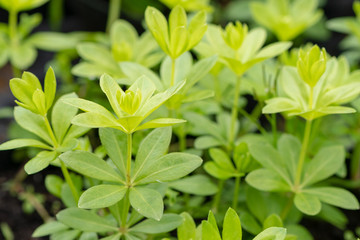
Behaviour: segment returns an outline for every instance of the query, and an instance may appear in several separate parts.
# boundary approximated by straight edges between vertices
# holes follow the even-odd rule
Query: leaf
[[[253,240],[269,240],[267,239],[276,240],[284,240],[286,236],[286,229],[284,228],[275,227],[271,227],[271,228],[266,229],[256,236]]]
[[[202,221],[201,228],[202,226],[202,239],[211,240],[221,240],[220,234],[219,233],[210,222],[206,221]]]
[[[100,232],[98,233],[107,232],[118,231],[118,228],[113,225],[113,223],[102,217],[101,217],[94,213],[86,210],[75,208],[69,208],[59,212],[56,217],[59,221],[69,226],[69,227],[83,231],[92,232]]]
[[[161,194],[155,190],[149,188],[143,187],[132,187],[134,188],[130,188],[129,198],[131,206],[138,212],[145,217],[154,219],[158,221],[162,218],[164,206]]]
[[[56,81],[55,74],[52,68],[50,67],[47,72],[45,76],[44,83],[44,90],[46,101],[46,110],[48,110],[52,105],[55,97],[56,89]]]
[[[78,236],[82,233],[78,230],[68,230],[66,231],[60,232],[52,234],[51,239],[52,240],[61,240],[65,239],[70,240],[74,240],[78,238]]]
[[[248,232],[254,235],[255,235],[260,232],[261,232],[263,228],[261,227],[253,215],[249,214],[251,213],[243,212],[240,217],[242,224],[243,229],[244,229]]]
[[[134,173],[133,178],[135,179],[139,176],[141,176],[143,171],[145,171],[152,165],[154,161],[163,156],[168,150],[172,135],[172,131],[170,127],[160,128],[154,130],[143,139],[140,144],[138,152],[136,156],[134,168]]]
[[[304,186],[310,185],[325,179],[335,174],[341,167],[344,163],[345,159],[345,151],[343,146],[331,146],[329,147],[325,147],[321,149],[309,163],[305,168],[304,171],[305,172],[302,184]]]
[[[37,56],[37,52],[35,48],[30,44],[26,42],[27,43],[22,43],[21,45],[13,46],[10,50],[10,62],[15,66],[18,68],[23,70],[29,68],[35,61]]]
[[[135,129],[135,131],[152,128],[159,128],[176,125],[176,124],[180,124],[186,122],[186,120],[171,118],[157,118],[159,119],[154,119],[147,122],[139,126]]]
[[[68,131],[71,124],[71,121],[78,111],[79,110],[75,107],[67,104],[66,103],[62,101],[67,98],[76,98],[77,96],[75,93],[72,93],[61,96],[54,105],[52,112],[51,120],[53,129],[56,137],[59,142],[62,143],[66,134]]]
[[[296,194],[294,200],[295,206],[302,212],[308,215],[315,215],[319,213],[321,209],[321,203],[318,197],[315,196],[315,195],[303,192]]]
[[[215,194],[218,190],[216,185],[205,175],[195,174],[197,175],[190,176],[168,183],[169,187],[181,192],[198,195],[202,196],[206,196]]]
[[[89,43],[81,43],[77,46],[77,50],[79,54],[82,58],[86,60],[97,64],[101,66],[106,66],[113,67],[113,66],[117,67],[115,62],[110,52],[110,50],[100,44],[87,42]]]
[[[43,151],[39,153],[33,158],[31,160],[25,164],[24,168],[27,174],[33,174],[38,172],[46,168],[50,163],[51,162],[57,158],[58,154],[56,151]]]
[[[141,175],[140,175],[134,180],[134,184],[144,184],[154,182],[162,182],[175,180],[182,177],[187,175],[201,165],[202,159],[196,155],[184,153],[171,153],[159,158],[146,168]]]
[[[207,173],[216,178],[224,180],[234,177],[236,177],[238,174],[234,172],[232,172],[225,170],[215,163],[216,162],[210,161],[212,162],[206,162],[204,165],[204,169]]]
[[[120,239],[122,235],[122,233],[118,233],[113,235],[111,235],[100,239],[103,240],[120,240]]]
[[[128,188],[124,186],[114,185],[101,184],[90,188],[85,191],[80,197],[78,205],[81,208],[87,208],[91,209],[96,208],[104,208],[113,205],[118,202],[124,197],[126,193]]]
[[[70,33],[51,32],[47,32],[41,31],[43,32],[38,32],[33,34],[30,36],[28,41],[37,48],[42,50],[49,51],[57,52],[62,50],[73,49],[74,49],[81,39],[81,36],[77,34],[77,35]]]
[[[235,171],[234,165],[229,157],[223,150],[216,148],[211,148],[209,151],[210,156],[215,163],[221,168],[226,171],[233,172]]]
[[[40,141],[33,139],[14,139],[1,144],[0,146],[0,150],[6,150],[18,148],[27,147],[35,147],[50,150],[54,149],[53,148],[46,144]]]
[[[21,107],[15,107],[14,112],[14,116],[16,121],[21,127],[38,136],[50,144],[54,144],[53,143],[46,129],[45,123],[43,118],[40,116],[28,110]]]
[[[211,136],[203,136],[196,138],[194,144],[196,149],[208,149],[214,147],[220,146],[223,145],[223,142]]]
[[[196,233],[196,226],[194,221],[190,214],[186,212],[184,212],[179,215],[183,218],[183,221],[181,225],[177,228],[177,234],[178,240],[186,240],[195,239]]]
[[[62,178],[56,175],[50,174],[48,174],[45,178],[45,186],[48,191],[55,196],[59,198],[61,197],[61,189],[64,182]]]
[[[83,232],[80,237],[79,240],[98,240],[97,234],[93,232]]]
[[[346,209],[355,210],[359,209],[359,203],[355,196],[350,192],[347,190],[341,188],[333,187],[317,187],[315,188],[311,188],[303,190],[305,192],[312,195],[317,197],[320,201],[339,207]]]
[[[283,227],[283,222],[280,216],[276,214],[272,214],[268,216],[263,223],[263,229],[266,229],[270,227]]]
[[[222,238],[224,240],[241,240],[242,238],[242,232],[241,223],[239,217],[235,211],[231,208],[229,208],[226,213],[225,216],[223,225]]]
[[[126,160],[127,138],[125,133],[119,130],[110,128],[100,128],[99,130],[99,134],[102,145],[104,146],[107,153],[112,161],[117,167],[118,168],[123,179],[125,179],[126,164],[125,166]]]
[[[270,170],[266,169],[258,169],[249,173],[246,178],[246,182],[253,187],[263,191],[290,191],[291,189],[289,185],[276,173]]]
[[[106,181],[124,183],[124,179],[110,166],[102,159],[96,155],[92,153],[84,151],[74,151],[70,152],[66,152],[59,156],[60,160],[64,162],[72,169],[84,175],[101,180]]]
[[[290,177],[286,169],[285,163],[278,151],[275,149],[269,144],[251,143],[253,144],[249,144],[249,151],[252,156],[262,165],[266,168],[277,173],[290,186],[291,182]]]
[[[135,232],[139,232],[149,234],[155,234],[169,232],[177,228],[182,222],[183,221],[181,216],[176,214],[168,213],[170,214],[164,214],[161,219],[162,220],[158,221],[153,219],[148,219],[136,225],[129,230],[130,232],[134,231]]]
[[[36,238],[45,236],[53,234],[59,232],[63,231],[69,228],[69,227],[60,222],[52,221],[45,223],[36,228],[32,235],[32,237]]]
[[[288,170],[292,179],[295,179],[296,172],[298,159],[300,154],[301,144],[301,142],[295,136],[288,134],[283,134],[278,141],[277,146],[278,144],[278,150],[280,154],[283,159],[286,159],[285,162]]]

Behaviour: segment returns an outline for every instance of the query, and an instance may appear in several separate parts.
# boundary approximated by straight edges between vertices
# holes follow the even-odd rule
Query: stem
[[[238,201],[239,190],[240,182],[240,177],[236,177],[235,180],[234,194],[233,197],[232,207],[236,212]]]
[[[122,205],[122,210],[120,218],[121,218],[121,227],[125,228],[126,226],[128,214],[130,209],[129,192],[128,190],[123,200]]]
[[[222,96],[221,95],[221,91],[220,82],[218,76],[219,75],[215,75],[213,76],[214,78],[214,86],[215,98],[218,103],[221,103]]]
[[[19,40],[17,34],[17,16],[18,12],[14,10],[10,10],[9,13],[9,20],[8,18],[9,26],[9,32],[11,48],[15,48],[18,46],[18,42]],[[15,66],[13,65],[12,64],[13,76],[16,77],[21,77],[21,70]]]
[[[298,162],[297,171],[295,177],[295,187],[298,187],[300,183],[301,179],[303,166],[305,161],[307,150],[309,143],[310,136],[311,130],[312,120],[308,120],[306,121],[304,137],[303,139],[302,146]]]
[[[53,141],[53,145],[56,149],[59,145],[57,141],[53,131],[50,124],[48,119],[47,116],[45,116],[43,117],[45,122],[46,128],[49,134],[51,139]]]
[[[131,182],[131,166],[132,148],[132,133],[128,134],[127,135],[127,158],[126,173],[126,177],[127,185],[130,186]]]
[[[258,130],[264,135],[268,134],[267,133],[266,131],[254,117],[248,113],[243,109],[239,108],[241,109],[238,109],[239,113],[249,120],[256,125]]]
[[[78,204],[79,198],[78,191],[77,191],[75,186],[70,175],[68,170],[65,164],[61,161],[60,160],[61,165],[61,169],[64,177],[71,190],[73,196],[76,203],[77,204]]]
[[[272,130],[273,138],[273,144],[275,148],[277,144],[277,123],[276,114],[272,114],[271,121]]]
[[[55,31],[60,31],[61,29],[62,19],[63,21],[64,0],[51,0],[49,3],[49,9],[48,7],[49,15],[49,20],[51,29]]]
[[[49,214],[45,208],[44,207],[33,194],[25,192],[22,192],[18,195],[24,199],[26,199],[35,209],[41,218],[42,218],[44,222],[48,222],[51,218]]]
[[[289,198],[287,203],[280,214],[281,219],[284,221],[288,215],[293,205],[293,201],[294,195],[292,192],[291,195]]]
[[[172,58],[171,74],[171,76],[170,87],[174,85],[175,81],[175,67],[176,59],[174,59]]]
[[[225,180],[219,180],[218,183],[218,191],[215,196],[214,198],[213,205],[213,211],[215,214],[218,210],[218,207],[220,202],[222,193]]]
[[[350,172],[351,178],[352,180],[356,180],[360,179],[360,141],[356,141],[358,142],[355,144],[353,153],[351,157],[350,164]]]
[[[110,0],[109,4],[108,13],[107,24],[106,28],[106,32],[108,32],[109,34],[112,24],[120,17],[121,7],[121,0]]]
[[[234,143],[236,133],[235,132],[235,128],[238,115],[238,102],[240,95],[240,86],[241,80],[240,82],[241,76],[238,76],[236,81],[235,88],[233,105],[232,110],[231,121],[230,132],[229,141],[229,145],[233,145]]]

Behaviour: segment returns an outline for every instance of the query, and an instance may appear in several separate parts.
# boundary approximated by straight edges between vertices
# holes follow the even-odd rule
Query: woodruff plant
[[[358,199],[346,189],[332,185],[328,178],[336,174],[342,176],[345,162],[345,149],[342,145],[312,146],[312,131],[316,131],[315,121],[329,115],[355,112],[353,108],[344,105],[359,96],[359,71],[350,72],[349,64],[343,57],[330,58],[324,49],[315,46],[302,48],[282,57],[281,61],[272,59],[290,48],[292,42],[276,42],[263,47],[267,34],[263,28],[248,29],[247,25],[239,22],[230,23],[224,28],[206,23],[206,11],[196,12],[189,21],[185,9],[189,11],[207,6],[207,1],[181,1],[184,8],[173,1],[162,1],[173,8],[168,19],[155,7],[148,7],[144,18],[149,31],[139,36],[131,24],[122,20],[115,21],[111,29],[108,45],[87,42],[78,45],[77,50],[83,61],[73,68],[73,74],[93,79],[99,77],[100,95],[80,98],[74,93],[69,93],[55,100],[56,84],[54,72],[49,68],[42,87],[37,77],[28,72],[10,81],[11,90],[16,98],[15,119],[20,126],[34,134],[33,138],[11,140],[0,145],[0,150],[28,147],[40,149],[26,164],[25,171],[31,175],[53,165],[61,168],[65,181],[60,176],[50,175],[44,180],[48,190],[63,201],[65,208],[56,214],[56,220],[47,222],[35,230],[33,237],[40,237],[50,235],[50,239],[101,239],[108,240],[175,239],[174,233],[169,233],[177,228],[177,240],[239,240],[243,239],[266,240],[312,240],[310,233],[300,224],[303,214],[316,215],[342,228],[345,224],[345,218],[337,208],[359,209]],[[260,6],[273,9],[272,13],[282,12],[286,15],[281,26],[290,18],[294,31],[286,37],[278,33],[280,39],[290,40],[314,22],[320,13],[304,22],[297,20],[289,1],[281,0]],[[279,133],[275,113],[284,113],[285,122],[298,115],[306,120],[302,144],[293,133]],[[246,105],[240,95],[245,92],[251,94],[258,103],[250,114],[239,107]],[[259,121],[261,110],[265,114],[272,114],[271,120],[272,134],[268,133]],[[218,188],[206,177],[206,173],[218,180]],[[217,80],[211,85],[208,72],[216,76]],[[189,52],[193,48],[200,58],[196,60]],[[204,219],[208,217],[197,227],[194,221]],[[308,8],[315,12],[313,0]],[[199,168],[204,158],[204,171]],[[211,101],[215,91],[218,99]],[[160,63],[159,72],[154,67]],[[248,83],[258,77],[253,85]]]

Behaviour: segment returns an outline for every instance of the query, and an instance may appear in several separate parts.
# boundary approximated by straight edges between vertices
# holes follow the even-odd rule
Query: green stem
[[[59,145],[57,141],[53,131],[50,124],[48,119],[47,116],[43,116],[45,122],[46,128],[53,143],[53,145],[56,149]]]
[[[360,179],[360,141],[358,140],[355,145],[353,153],[351,157],[350,166],[350,172],[351,178],[352,180],[356,180]]]
[[[132,148],[132,133],[128,134],[127,135],[127,158],[126,173],[126,177],[127,185],[130,186],[131,184],[131,166]]]
[[[49,15],[49,20],[51,29],[55,31],[60,31],[64,13],[64,0],[51,0],[49,3],[49,9],[48,7]]]
[[[240,177],[236,177],[235,180],[234,194],[233,197],[232,207],[236,212],[238,201],[239,190],[240,184],[240,179],[241,179]]]
[[[273,144],[275,148],[277,144],[277,123],[276,114],[272,114],[271,119],[272,132],[273,136]]]
[[[35,209],[44,222],[49,222],[49,221],[51,218],[49,214],[45,208],[39,200],[34,195],[34,194],[26,192],[23,192],[19,193],[19,196],[22,197],[28,201]]]
[[[267,133],[266,131],[255,118],[244,110],[245,109],[240,108],[238,109],[239,113],[252,122],[252,123],[256,125],[258,130],[264,135],[268,134]]]
[[[281,219],[284,221],[288,215],[293,205],[294,194],[292,192],[291,195],[289,198],[287,203],[280,214]]]
[[[174,59],[172,58],[171,72],[171,76],[170,87],[174,85],[175,83],[175,71],[176,59]]]
[[[9,33],[11,45],[12,48],[16,48],[18,45],[19,41],[17,31],[17,23],[18,19],[17,18],[18,12],[14,10],[10,10],[9,13],[9,20],[8,18],[9,26]],[[15,66],[13,65],[12,64],[13,76],[16,77],[21,77],[21,70]]]
[[[218,210],[219,204],[220,202],[223,189],[225,180],[221,180],[221,178],[218,182],[218,191],[215,196],[214,199],[213,203],[213,207],[212,208],[214,213],[216,213]]]
[[[236,136],[235,130],[236,122],[238,118],[238,105],[240,94],[240,90],[241,76],[238,76],[236,81],[235,88],[233,104],[231,116],[230,137],[229,135],[229,146],[232,146],[234,143]]]
[[[220,82],[218,76],[219,75],[215,75],[213,76],[214,80],[214,86],[215,98],[218,103],[221,103],[222,96],[221,95],[221,91]]]
[[[60,160],[61,165],[61,169],[64,177],[71,190],[73,196],[76,203],[77,204],[79,200],[79,195],[74,184],[67,168],[65,164],[61,161]]]
[[[121,218],[121,227],[126,228],[127,221],[128,215],[130,209],[129,192],[128,190],[125,196],[122,201],[122,210],[120,218]]]
[[[309,143],[310,136],[311,130],[312,120],[307,120],[306,123],[305,127],[305,131],[303,140],[300,154],[298,162],[297,169],[295,177],[295,187],[297,188],[299,185],[301,180],[302,172],[306,156]]]
[[[108,13],[107,24],[106,28],[106,32],[108,32],[109,34],[112,24],[120,17],[121,7],[121,0],[110,0],[109,4]]]

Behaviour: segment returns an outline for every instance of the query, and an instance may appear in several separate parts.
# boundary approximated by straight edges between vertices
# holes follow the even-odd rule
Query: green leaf
[[[184,212],[179,215],[183,218],[183,221],[181,225],[177,228],[177,234],[178,240],[184,240],[195,239],[196,233],[196,225],[193,219],[189,213],[185,212]]]
[[[79,230],[69,230],[65,231],[52,234],[51,239],[52,240],[61,240],[65,239],[70,240],[74,240],[78,238],[81,233]]]
[[[56,137],[59,142],[62,143],[65,136],[71,124],[71,121],[78,111],[78,109],[77,108],[67,104],[62,101],[64,100],[62,99],[78,97],[75,93],[72,93],[61,96],[59,99],[54,105],[52,112],[51,120],[53,129]]]
[[[100,128],[99,130],[99,134],[102,145],[104,146],[107,153],[112,161],[117,167],[118,168],[123,179],[125,179],[125,175],[126,167],[125,165],[126,161],[127,138],[125,133],[119,130],[110,128]]]
[[[182,123],[186,122],[186,120],[171,118],[157,118],[159,119],[154,119],[147,122],[141,125],[135,129],[136,131],[145,129],[154,128],[160,128],[164,127],[171,126]]]
[[[325,147],[321,149],[309,163],[305,168],[304,171],[305,172],[302,184],[304,186],[310,185],[325,179],[335,174],[341,167],[344,163],[345,159],[345,149],[341,146],[331,146],[329,147]]]
[[[145,217],[154,219],[158,221],[162,218],[164,206],[161,194],[155,190],[149,188],[143,187],[138,187],[134,188],[130,188],[129,198],[131,206],[138,212]]]
[[[271,227],[271,228],[266,229],[256,236],[253,240],[269,240],[267,239],[276,240],[284,240],[286,236],[286,229],[284,228],[275,227]]]
[[[112,185],[101,184],[90,188],[85,191],[80,197],[78,205],[81,208],[87,208],[91,209],[96,208],[104,208],[113,205],[122,199],[125,195],[127,191],[127,187],[124,186]]]
[[[278,146],[278,150],[281,155],[283,159],[286,159],[285,163],[292,179],[295,179],[296,172],[298,159],[300,154],[301,144],[301,142],[296,137],[289,134],[283,134],[278,141],[277,146]]]
[[[207,173],[216,178],[225,180],[234,177],[236,177],[238,174],[233,171],[231,171],[225,170],[218,165],[214,162],[206,162],[204,165],[204,169]]]
[[[319,198],[314,195],[309,193],[302,192],[296,194],[294,200],[295,206],[302,212],[308,215],[315,215],[319,213],[321,209],[321,203],[319,199]]]
[[[57,52],[62,50],[73,49],[74,49],[80,40],[80,36],[70,33],[49,32],[45,32],[41,31],[43,32],[38,32],[33,34],[29,37],[28,41],[37,48],[42,50],[49,51]]]
[[[59,212],[56,216],[59,221],[63,223],[72,228],[77,229],[82,231],[93,232],[107,232],[118,231],[118,228],[113,225],[113,223],[102,217],[101,217],[94,213],[86,210],[75,208],[69,208]]]
[[[213,148],[209,150],[209,152],[210,156],[215,163],[225,171],[234,172],[235,170],[234,166],[231,160],[227,154],[222,150],[217,148]]]
[[[283,227],[283,222],[280,216],[276,214],[271,214],[271,215],[267,217],[263,223],[263,229],[266,229],[270,227]]]
[[[182,177],[187,175],[201,165],[202,159],[196,155],[184,153],[171,153],[159,158],[146,168],[141,175],[140,175],[134,180],[134,184],[144,184],[154,182],[162,182],[175,180]]]
[[[223,225],[222,238],[224,240],[241,240],[242,238],[242,232],[241,223],[239,217],[236,212],[236,211],[231,208],[229,208],[226,213],[225,216]]]
[[[143,172],[147,170],[157,159],[163,156],[168,150],[171,139],[172,134],[171,133],[172,131],[170,127],[160,128],[154,130],[144,138],[140,144],[138,152],[136,156],[134,168],[134,173],[133,178],[135,179],[139,176],[141,176]]]
[[[177,228],[182,222],[182,217],[179,215],[170,213],[168,214],[164,214],[161,219],[162,220],[158,221],[153,219],[148,219],[136,225],[130,229],[130,231],[139,232],[149,234],[155,234],[169,232]]]
[[[40,141],[33,139],[14,139],[1,144],[0,146],[0,150],[6,150],[18,148],[27,147],[35,147],[50,150],[52,150],[52,147]]]
[[[253,187],[263,191],[290,191],[291,189],[289,185],[284,181],[284,179],[276,173],[270,170],[266,169],[258,169],[253,171],[248,174],[246,178],[246,182]]]
[[[206,221],[202,221],[201,228],[202,226],[202,239],[205,240],[221,240],[220,234],[219,233],[210,222]]]
[[[181,192],[198,195],[202,196],[206,196],[215,194],[218,190],[215,184],[205,175],[195,174],[197,175],[190,176],[168,183],[169,187]]]
[[[341,188],[333,187],[317,187],[315,188],[311,188],[303,190],[303,191],[316,197],[321,201],[325,203],[346,209],[349,209],[354,210],[359,209],[359,203],[355,196],[350,192],[347,190]]]
[[[94,43],[89,43],[91,42],[87,43],[82,43],[77,46],[77,50],[80,56],[84,59],[102,66],[108,66],[113,67],[113,66],[117,67],[115,62],[109,50],[105,47],[100,44]]]
[[[107,237],[101,238],[101,240],[120,240],[120,239],[122,235],[122,233],[116,233],[118,234],[111,235]]]
[[[253,144],[249,144],[249,150],[252,156],[262,165],[266,168],[272,171],[277,173],[290,187],[291,183],[291,182],[289,174],[286,169],[285,161],[284,160],[276,149],[275,149],[269,144],[251,143]]]
[[[12,64],[18,68],[23,70],[26,69],[32,65],[35,61],[37,56],[37,52],[36,50],[31,44],[27,43],[22,44],[14,47],[14,45],[10,50],[10,60]]]
[[[93,232],[83,232],[80,237],[79,240],[98,240],[97,234]]]
[[[43,151],[39,153],[33,158],[31,160],[25,164],[24,168],[27,174],[33,174],[38,172],[46,168],[50,163],[51,162],[57,158],[58,154],[56,151]]]
[[[45,186],[48,191],[55,196],[60,198],[61,196],[61,189],[64,182],[62,178],[56,175],[50,174],[48,174],[45,178]]]
[[[243,213],[242,213],[240,217],[242,224],[243,229],[244,229],[248,232],[254,235],[262,231],[262,228],[257,221],[254,216],[249,213],[245,212]]]
[[[60,222],[52,221],[45,223],[36,228],[32,235],[32,237],[36,238],[45,236],[53,234],[59,232],[63,231],[69,228],[69,227]]]
[[[66,152],[59,156],[60,160],[64,162],[72,169],[84,175],[101,180],[106,181],[124,183],[124,179],[110,166],[102,159],[96,155],[92,153],[84,151],[75,151],[71,152]]]
[[[47,110],[51,107],[55,97],[56,89],[56,81],[55,74],[52,68],[50,67],[47,72],[44,81],[44,90],[46,101],[46,108]]]
[[[14,116],[16,121],[21,127],[38,136],[50,144],[53,144],[51,139],[47,132],[44,120],[41,116],[21,107],[15,107],[14,112]]]
[[[211,136],[203,136],[196,138],[196,139],[194,143],[196,149],[208,149],[210,148],[224,145],[223,142]]]

